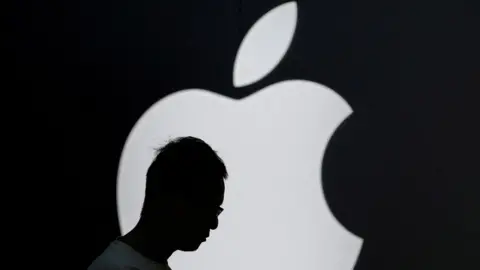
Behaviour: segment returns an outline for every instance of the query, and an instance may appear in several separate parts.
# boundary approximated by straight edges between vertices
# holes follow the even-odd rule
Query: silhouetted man
[[[132,231],[112,242],[104,252],[90,265],[89,270],[137,269],[142,270],[169,270],[167,259],[176,251],[195,251],[209,236],[209,231],[218,228],[218,216],[221,212],[225,188],[224,181],[228,176],[226,168],[222,160],[210,146],[200,139],[192,137],[182,137],[171,141],[162,148],[158,150],[157,155],[147,171],[145,197],[139,222]]]

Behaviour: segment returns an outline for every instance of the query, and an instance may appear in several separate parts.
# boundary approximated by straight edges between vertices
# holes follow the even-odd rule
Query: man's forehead
[[[213,206],[218,206],[222,205],[224,200],[225,186],[222,182],[221,184],[217,183],[219,184],[209,186],[205,186],[196,190],[192,190],[191,192],[192,198],[193,199],[199,202],[199,203],[206,204]]]
[[[218,206],[222,205],[224,201],[224,195],[222,192],[221,196],[219,196],[215,202]]]
[[[211,204],[219,206],[223,204],[224,198],[225,187],[223,186],[216,189],[212,189],[208,194],[205,194],[208,196],[205,196],[205,200],[210,202]]]

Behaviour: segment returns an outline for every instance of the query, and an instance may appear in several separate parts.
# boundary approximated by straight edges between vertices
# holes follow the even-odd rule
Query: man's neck
[[[124,236],[120,237],[119,240],[125,243],[131,247],[144,256],[158,263],[167,264],[169,258],[175,250],[173,248],[169,248],[167,239],[165,237],[165,241],[157,240],[157,242],[148,236],[147,228],[143,228],[140,226],[138,226]]]

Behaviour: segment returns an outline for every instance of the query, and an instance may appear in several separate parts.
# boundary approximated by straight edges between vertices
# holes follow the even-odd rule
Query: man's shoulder
[[[97,257],[96,257],[87,269],[90,270],[119,270],[123,269],[138,270],[134,268],[124,268],[130,266],[122,264],[118,261],[123,255],[118,253],[120,252],[116,246],[115,242],[113,242]]]
[[[118,241],[114,241],[107,247],[101,255],[96,258],[88,268],[88,270],[171,270],[167,265],[159,264],[152,261],[142,255],[126,244],[122,242]]]
[[[104,265],[99,267],[94,265],[92,265],[87,269],[90,270],[140,270],[142,269],[132,266],[127,266],[109,265]]]

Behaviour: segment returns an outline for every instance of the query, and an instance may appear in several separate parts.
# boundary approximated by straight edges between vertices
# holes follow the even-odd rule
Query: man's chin
[[[203,241],[201,242],[193,243],[185,245],[180,249],[181,251],[188,252],[196,251],[200,246],[203,242]]]

